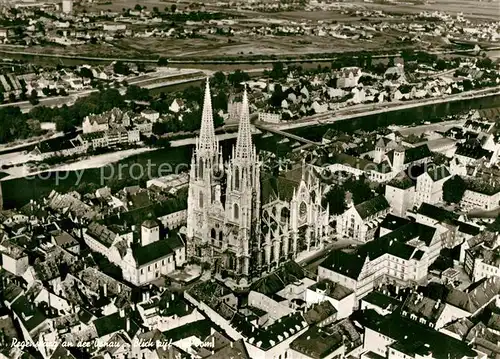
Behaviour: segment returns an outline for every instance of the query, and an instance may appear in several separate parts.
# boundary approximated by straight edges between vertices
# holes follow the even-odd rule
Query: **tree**
[[[191,86],[183,90],[182,98],[187,101],[191,101],[197,103],[202,103],[203,99],[203,96],[201,87],[197,86]]]
[[[482,59],[478,59],[476,65],[480,68],[490,69],[494,67],[493,65],[493,61],[489,58],[484,56],[483,57]],[[484,52],[483,55],[485,55]]]
[[[9,100],[10,102],[14,102],[16,101],[16,97],[14,93],[10,93],[9,96]]]
[[[274,64],[273,62],[273,67],[270,73],[269,74],[270,77],[274,79],[281,79],[285,77],[286,76],[286,72],[285,72],[283,63],[279,62],[275,62]]]
[[[274,87],[274,91],[270,99],[269,98],[269,103],[274,107],[276,108],[281,107],[282,101],[286,98],[286,94],[282,91],[282,88],[280,84],[276,84]]]
[[[155,146],[158,147],[165,149],[167,149],[171,147],[171,143],[168,139],[164,138],[159,138],[156,142]]]
[[[469,79],[464,79],[462,82],[463,87],[464,91],[469,91],[473,89],[474,87],[473,82]]]
[[[136,4],[134,8],[134,10],[139,11],[143,10],[142,9],[141,5],[140,4]]]
[[[212,83],[214,86],[215,87],[221,87],[225,85],[227,80],[226,77],[226,75],[221,71],[219,71],[215,73],[212,78]]]
[[[45,31],[43,23],[39,22],[37,22],[35,26],[36,31],[38,32],[45,33]]]
[[[334,186],[328,191],[323,199],[322,203],[323,207],[329,206],[329,211],[331,215],[336,215],[344,213],[347,208],[345,197],[346,194],[344,189],[339,186]]]
[[[433,158],[432,160],[434,164],[438,166],[440,165],[447,164],[448,162],[448,158],[444,155],[441,153],[436,152],[436,153],[433,154]]]
[[[172,4],[171,7],[171,12],[174,13],[176,12],[177,8],[176,4]]]
[[[362,177],[356,180],[349,180],[345,182],[344,188],[348,191],[350,191],[352,195],[352,199],[355,205],[359,204],[367,200],[371,199],[374,195],[369,185],[366,180]]]
[[[85,67],[82,67],[80,70],[80,76],[91,79],[94,77],[92,72],[89,68]]]
[[[228,98],[227,94],[223,91],[221,91],[213,98],[212,103],[214,111],[216,111],[221,110],[226,111],[228,107]]]
[[[130,70],[128,66],[124,63],[120,61],[117,61],[113,66],[113,71],[117,74],[125,75],[125,76],[130,74]]]
[[[238,85],[249,80],[250,78],[250,76],[245,72],[239,69],[238,68],[235,72],[228,75],[228,81],[234,86]]]
[[[449,203],[459,203],[461,200],[466,190],[466,183],[460,176],[456,175],[446,181],[443,185],[443,200]]]
[[[446,69],[447,68],[447,64],[445,60],[441,59],[439,59],[436,63],[436,69],[441,71]]]
[[[146,89],[139,87],[135,85],[132,85],[127,87],[125,98],[129,100],[142,101],[149,101],[150,99],[149,91]]]
[[[65,119],[61,116],[56,116],[55,118],[54,116],[53,122],[55,122],[56,126],[56,130],[59,131],[66,132],[70,131],[73,127],[69,122],[65,121]]]
[[[367,54],[366,59],[365,67],[368,69],[371,69],[372,65],[372,56],[371,54]]]
[[[159,12],[159,8],[155,6],[156,7],[152,7],[154,8],[152,9],[155,14],[158,14]]]
[[[488,230],[494,232],[500,232],[500,215],[498,215],[495,219],[493,223],[489,224],[487,227]]]
[[[160,57],[158,61],[158,66],[167,66],[168,64],[168,59],[164,57]]]
[[[152,128],[152,133],[155,135],[160,136],[168,132],[167,125],[167,123],[165,122],[154,122]]]
[[[3,92],[0,92],[0,103],[4,101],[4,96]]]

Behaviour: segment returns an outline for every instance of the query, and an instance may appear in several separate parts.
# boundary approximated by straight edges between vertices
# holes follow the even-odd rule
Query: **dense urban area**
[[[359,0],[159,1],[92,0],[0,1],[0,359],[36,358],[141,359],[157,358],[250,359],[481,359],[500,358],[500,1]]]

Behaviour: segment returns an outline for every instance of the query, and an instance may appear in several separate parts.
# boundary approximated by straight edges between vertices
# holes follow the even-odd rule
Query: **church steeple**
[[[254,150],[252,145],[250,121],[249,106],[247,92],[245,87],[244,91],[240,116],[239,126],[236,145],[235,156],[235,160],[245,162],[253,160],[254,154]]]
[[[202,155],[207,155],[212,156],[216,155],[217,151],[217,143],[215,135],[214,124],[212,110],[212,104],[209,83],[209,79],[207,78],[205,90],[203,109],[199,139],[197,145],[197,150],[198,154]]]

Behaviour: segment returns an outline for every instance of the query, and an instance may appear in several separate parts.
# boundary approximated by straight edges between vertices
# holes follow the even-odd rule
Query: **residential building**
[[[370,351],[387,358],[417,358],[423,356],[436,359],[441,358],[478,358],[482,357],[465,343],[414,321],[403,317],[396,313],[384,316],[379,316],[365,326],[364,341],[363,350]],[[425,342],[417,340],[417,338],[425,338]]]
[[[429,168],[421,175],[417,177],[414,205],[418,207],[424,202],[432,204],[438,203],[443,201],[443,185],[451,176],[449,170],[444,166],[440,166],[438,167],[434,166]]]
[[[481,228],[473,224],[465,222],[465,218],[455,213],[427,203],[422,203],[416,212],[410,215],[415,216],[416,221],[427,225],[435,227],[441,236],[442,246],[448,248],[454,248],[459,245],[480,233]]]
[[[385,197],[389,204],[391,208],[391,212],[397,216],[403,217],[406,216],[407,211],[414,207],[415,191],[415,185],[413,181],[409,178],[402,172],[392,180],[386,184],[385,189]]]
[[[11,273],[17,276],[22,276],[27,269],[29,264],[28,261],[28,255],[25,249],[21,245],[16,244],[15,240],[5,240],[0,243],[0,249],[2,257],[2,268]]]
[[[489,183],[483,180],[481,181],[471,181],[467,183],[468,185],[466,190],[460,202],[460,206],[465,210],[479,209],[487,211],[492,210],[498,207],[500,203],[500,186],[496,183]]]
[[[340,70],[337,74],[337,88],[352,88],[357,86],[358,82],[362,75],[361,69],[357,67],[347,67]]]
[[[318,279],[329,279],[355,291],[358,300],[374,289],[377,283],[381,283],[390,280],[404,284],[411,282],[415,283],[425,281],[429,265],[439,254],[441,243],[435,229],[415,222],[405,224],[381,237],[366,243],[351,253],[347,253],[340,250],[335,250],[320,265],[318,269]]]
[[[337,234],[363,242],[367,242],[374,239],[376,229],[390,210],[389,204],[384,196],[378,196],[373,198],[355,206],[351,205],[344,213],[338,216],[337,221]]]
[[[355,305],[356,297],[354,291],[338,283],[326,279],[322,279],[306,289],[305,297],[306,305],[316,304],[325,301],[330,302],[337,311],[337,319],[342,319],[348,317],[352,312]]]

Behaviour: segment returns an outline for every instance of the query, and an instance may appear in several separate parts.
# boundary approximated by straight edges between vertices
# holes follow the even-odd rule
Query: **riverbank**
[[[130,157],[159,149],[147,147],[141,148],[125,150],[88,157],[71,163],[63,164],[37,171],[30,172],[26,166],[15,166],[2,171],[8,175],[0,179],[0,181],[7,181],[29,176],[34,176],[49,172],[56,172],[79,171],[98,168],[114,164]],[[0,162],[10,162],[14,164],[19,164],[36,160],[36,158],[24,153],[12,153],[0,157]],[[171,141],[171,147],[182,147],[196,144],[196,136],[187,138]],[[225,141],[229,139],[233,139],[237,137],[237,132],[232,133],[226,133],[217,135],[218,141]]]
[[[327,112],[307,117],[300,120],[276,124],[267,124],[265,125],[283,131],[317,125],[326,125],[341,121],[347,120],[359,117],[365,117],[382,114],[395,111],[406,110],[431,105],[438,105],[444,103],[449,103],[471,99],[470,100],[496,96],[500,95],[500,86],[473,91],[463,92],[455,95],[451,95],[444,97],[429,99],[421,99],[403,102],[385,102],[374,104],[365,104],[352,106],[339,110]]]
[[[3,144],[0,144],[0,155],[4,153],[12,152],[18,149],[37,144],[44,141],[64,136],[64,132],[58,132],[31,138],[16,141]]]
[[[141,148],[137,149],[133,149],[120,151],[93,156],[71,163],[63,164],[37,171],[30,172],[26,166],[15,166],[2,171],[8,175],[7,177],[3,177],[0,181],[7,181],[25,177],[39,175],[46,172],[65,171],[75,171],[102,167],[122,160],[135,155],[155,150],[154,148]],[[35,160],[35,157],[25,157],[29,160]],[[29,156],[22,154],[14,154],[12,155],[25,156]],[[18,161],[17,163],[22,163]]]
[[[87,169],[81,173],[74,171],[65,172],[51,171],[47,173],[40,179],[38,175],[33,178],[19,178],[1,181],[3,191],[4,203],[4,208],[10,208],[19,207],[27,203],[30,199],[47,196],[53,189],[62,192],[77,190],[84,192],[94,191],[103,186],[119,189],[124,186],[138,184],[142,186],[149,177],[138,178],[130,176],[126,173],[121,177],[117,177],[120,165],[130,168],[140,166],[147,168],[150,163],[153,169],[151,177],[158,176],[158,169],[161,164],[168,163],[173,169],[180,163],[184,168],[191,163],[192,150],[196,139],[192,137],[172,141],[172,148],[162,149],[142,153],[128,157],[104,167]],[[473,109],[486,109],[500,106],[500,95],[473,99],[465,99],[453,102],[427,105],[403,110],[386,112],[381,114],[355,117],[349,120],[339,121],[324,125],[313,125],[295,129],[290,132],[313,141],[319,142],[326,131],[333,129],[350,133],[359,130],[369,131],[393,125],[402,127],[409,126],[422,125],[426,122],[435,123],[441,122],[443,118],[468,112]],[[265,149],[276,153],[286,151],[280,143],[283,137],[277,135],[261,137],[257,135],[253,139],[259,149]],[[219,135],[219,142],[226,160],[235,142],[236,133]],[[114,177],[109,173],[102,174],[106,171],[115,173]]]

